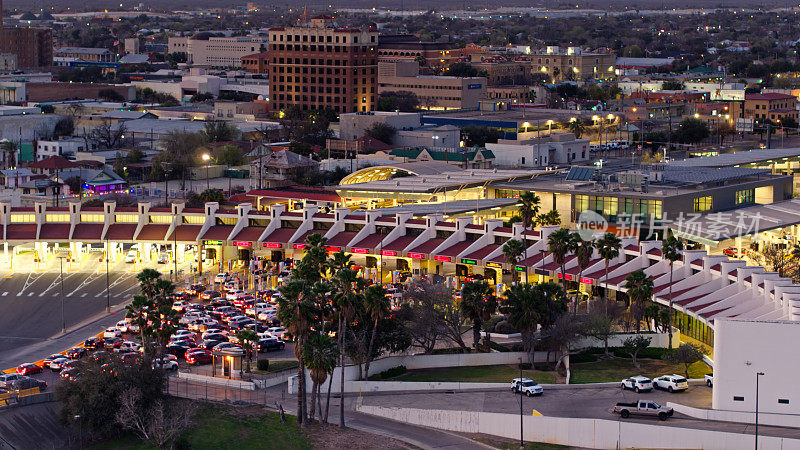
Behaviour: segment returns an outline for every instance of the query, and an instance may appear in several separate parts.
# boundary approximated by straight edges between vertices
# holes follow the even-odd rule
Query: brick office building
[[[0,53],[16,55],[16,69],[22,69],[48,67],[52,66],[53,56],[53,47],[52,30],[48,29],[28,28],[3,28],[2,21],[2,0],[0,0]]]
[[[267,69],[270,79],[270,97],[272,109],[280,110],[296,104],[304,109],[315,109],[330,108],[339,113],[374,111],[377,100],[377,58],[378,32],[371,29],[340,28],[335,26],[331,17],[319,16],[311,19],[306,26],[273,28],[269,30],[269,56]]]

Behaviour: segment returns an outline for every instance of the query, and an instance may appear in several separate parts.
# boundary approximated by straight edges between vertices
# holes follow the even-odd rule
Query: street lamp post
[[[110,281],[109,268],[110,248],[109,243],[106,237],[106,253],[105,257],[106,261],[106,280],[107,284],[106,291],[107,303],[106,308],[106,312],[110,314]]]
[[[524,397],[521,387],[519,390],[520,397],[519,395],[520,401],[520,449],[523,450],[524,448],[523,420],[523,403]],[[519,358],[520,382],[520,386],[523,378],[522,363],[522,358]]]
[[[755,421],[754,434],[755,450],[758,450],[758,416],[759,412],[758,409],[759,403],[758,405],[759,399],[759,377],[765,374],[762,372],[756,372],[756,384],[755,407]]]
[[[62,329],[62,334],[66,333],[65,311],[64,298],[63,273],[63,261],[64,257],[59,255],[60,267],[60,287],[61,307]]]
[[[206,167],[207,190],[210,190],[209,169],[209,162],[211,158],[209,154],[208,155],[207,153],[202,155],[202,159],[205,163]]]
[[[75,415],[74,418],[78,422],[79,426],[79,448],[82,450],[83,448],[82,429],[82,425],[81,416],[79,415]]]

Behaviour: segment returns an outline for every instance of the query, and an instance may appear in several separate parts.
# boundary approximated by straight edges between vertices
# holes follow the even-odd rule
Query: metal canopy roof
[[[440,191],[465,187],[478,186],[491,182],[510,181],[521,178],[532,178],[540,174],[549,173],[553,171],[518,170],[479,169],[470,169],[466,170],[455,170],[434,175],[400,177],[392,179],[371,181],[355,184],[340,185],[337,189],[342,197],[347,197],[340,192],[344,191],[367,191],[417,193],[433,193]]]
[[[517,198],[509,198],[505,199],[490,199],[462,200],[439,203],[419,203],[402,206],[384,208],[376,209],[385,216],[389,216],[404,212],[410,212],[414,216],[423,216],[433,214],[455,215],[470,212],[475,212],[495,208],[500,208],[513,206],[517,204]]]
[[[793,199],[765,205],[757,205],[738,209],[731,211],[714,213],[672,222],[668,226],[678,236],[708,245],[715,245],[724,240],[740,237],[755,235],[762,232],[794,225],[800,224],[800,199]]]
[[[800,148],[783,148],[779,149],[758,149],[721,154],[716,156],[700,157],[669,162],[668,166],[679,167],[720,167],[765,162],[772,160],[779,160],[785,158],[795,158],[800,157]]]

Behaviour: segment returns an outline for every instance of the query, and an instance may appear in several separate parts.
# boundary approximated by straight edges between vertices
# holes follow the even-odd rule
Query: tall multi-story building
[[[11,54],[16,56],[16,69],[47,67],[52,66],[53,58],[53,47],[52,30],[48,29],[28,28],[3,28],[2,21],[2,0],[0,0],[0,54]]]
[[[269,29],[269,56],[267,69],[270,79],[270,97],[272,109],[279,110],[295,104],[305,109],[318,109],[329,108],[341,113],[371,111],[375,108],[377,100],[377,63],[378,31],[371,29],[341,28],[334,25],[331,17],[319,16],[311,19],[305,26],[273,28]]]
[[[267,73],[267,65],[269,58],[269,52],[260,52],[242,57],[241,67],[247,71],[247,72],[255,74],[263,74]]]

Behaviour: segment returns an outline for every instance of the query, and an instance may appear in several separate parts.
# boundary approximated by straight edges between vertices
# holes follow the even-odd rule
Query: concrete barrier
[[[753,424],[755,423],[755,412],[746,412],[695,408],[677,403],[667,402],[667,406],[672,407],[677,412],[688,416],[705,420]],[[795,428],[800,426],[800,416],[791,414],[780,414],[759,412],[759,424]]]
[[[250,390],[255,390],[256,387],[254,383],[249,381],[221,378],[189,373],[183,372],[177,372],[177,378],[196,382],[219,386],[224,386],[241,389]]]
[[[660,426],[617,420],[551,417],[543,416],[523,416],[523,436],[526,441],[548,443],[576,447],[601,449],[624,448],[651,448],[674,449],[700,448],[708,450],[743,450],[754,448],[753,436],[699,429]],[[479,433],[511,439],[519,439],[520,416],[511,414],[407,408],[391,408],[357,405],[359,412],[406,423],[462,433]],[[800,449],[800,440],[760,435],[758,445],[761,450]]]

